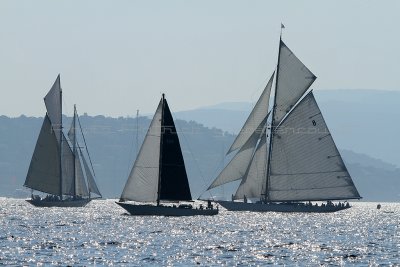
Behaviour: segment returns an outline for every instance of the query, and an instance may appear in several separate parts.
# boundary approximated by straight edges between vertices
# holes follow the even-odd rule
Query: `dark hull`
[[[207,216],[218,215],[218,209],[194,209],[182,208],[167,206],[142,205],[137,205],[128,203],[116,202],[120,206],[130,213],[130,215],[143,216],[195,216],[200,215]]]
[[[31,199],[26,201],[33,205],[37,207],[83,207],[87,205],[91,200],[91,199],[70,200],[59,201],[34,200]]]
[[[267,204],[259,203],[249,203],[226,201],[217,201],[221,206],[230,211],[243,211],[266,212],[291,212],[314,213],[327,213],[334,212],[350,208],[350,206],[312,206],[304,205],[293,203],[294,204],[284,203],[271,203]]]

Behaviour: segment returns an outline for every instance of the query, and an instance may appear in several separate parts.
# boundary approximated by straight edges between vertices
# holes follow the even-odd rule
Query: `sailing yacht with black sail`
[[[101,194],[95,182],[93,169],[82,130],[77,112],[74,105],[74,115],[71,127],[68,133],[68,139],[63,132],[62,121],[62,92],[60,84],[60,77],[59,74],[54,84],[44,99],[47,111],[39,135],[30,164],[24,186],[32,189],[32,198],[28,202],[39,207],[80,207],[84,206],[92,200],[92,193],[101,198]],[[87,162],[81,148],[78,144],[77,135],[77,129],[80,129],[84,141],[87,154],[89,158],[91,169]],[[38,195],[33,195],[33,189],[49,195],[42,198]],[[78,122],[79,127],[76,127]]]
[[[210,201],[206,207],[201,206],[195,209],[190,203],[192,200],[188,179],[179,140],[172,115],[167,102],[163,94],[136,159],[121,196],[118,204],[132,215],[184,216],[205,215],[214,215],[218,214],[218,209],[214,209]],[[189,203],[179,205],[173,204],[181,201],[185,201]],[[126,201],[135,201],[136,203],[128,202]]]
[[[317,77],[295,56],[280,37],[277,70],[273,73],[262,94],[227,154],[237,151],[231,160],[209,187],[208,190],[233,181],[241,181],[236,193],[232,197],[232,201],[218,201],[221,205],[229,210],[268,211],[287,212],[333,212],[351,207],[348,203],[333,203],[334,200],[360,199],[361,198],[334,142],[312,92],[308,90]],[[269,101],[275,75],[275,90],[273,107],[269,112]],[[310,201],[328,201],[320,205]],[[257,200],[255,203],[248,203],[247,199]]]

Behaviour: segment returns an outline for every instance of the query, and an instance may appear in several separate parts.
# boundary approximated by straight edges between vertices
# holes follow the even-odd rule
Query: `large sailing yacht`
[[[118,204],[132,215],[180,216],[209,215],[214,215],[218,214],[218,209],[215,209],[209,200],[208,206],[195,208],[190,203],[192,199],[187,175],[179,140],[174,121],[167,102],[163,94],[137,157],[122,193]],[[187,203],[178,204],[179,200]]]
[[[230,182],[240,180],[240,184],[231,201],[217,201],[224,207],[229,210],[268,211],[285,212],[333,212],[351,207],[347,200],[361,198],[334,142],[310,87],[317,78],[295,55],[280,38],[277,70],[272,75],[263,92],[241,130],[231,146],[227,154],[237,151],[233,158],[210,185],[208,190]],[[274,104],[269,111],[269,100],[275,77]],[[346,202],[333,203],[334,200],[346,200]],[[319,201],[325,202],[318,206]]]
[[[66,137],[62,129],[62,92],[60,84],[60,74],[44,99],[47,111],[39,135],[30,164],[24,186],[32,189],[32,198],[27,201],[35,206],[42,207],[82,207],[89,203],[93,198],[92,193],[101,198],[101,194],[96,184],[94,177],[94,172],[75,106],[74,107],[74,115],[71,127]],[[86,160],[81,148],[78,144],[77,133],[78,128],[82,134],[86,150],[90,163],[90,167]],[[44,198],[33,193],[34,190],[47,194]]]

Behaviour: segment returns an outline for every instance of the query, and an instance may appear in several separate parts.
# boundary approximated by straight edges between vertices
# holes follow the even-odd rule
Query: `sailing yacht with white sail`
[[[47,111],[39,135],[30,164],[24,186],[32,189],[32,199],[26,200],[35,206],[42,207],[81,207],[86,205],[93,199],[92,192],[98,199],[102,197],[96,184],[94,177],[94,172],[89,155],[77,112],[74,105],[74,115],[71,127],[68,133],[68,139],[63,132],[62,121],[62,92],[60,84],[60,76],[59,74],[54,84],[44,99]],[[80,129],[90,163],[91,169],[87,162],[81,148],[78,143],[77,134],[77,129]],[[42,198],[38,195],[33,195],[33,189],[49,195]],[[76,127],[78,122],[79,127]]]
[[[218,201],[221,205],[229,210],[269,211],[286,212],[333,212],[351,207],[348,203],[333,203],[334,200],[345,200],[361,198],[334,142],[311,90],[309,90],[316,77],[295,55],[280,38],[277,70],[272,75],[263,92],[245,123],[242,129],[234,141],[227,154],[237,151],[233,158],[207,189],[209,190],[230,182],[240,180],[240,184],[231,201]],[[273,106],[269,112],[269,102],[275,76],[275,90]],[[310,201],[328,201],[320,206]],[[254,199],[256,203],[247,203],[247,199]]]
[[[205,215],[217,215],[219,210],[214,208],[209,200],[207,207],[200,206],[196,208],[187,203],[178,205],[172,204],[181,201],[191,202],[192,200],[188,179],[179,140],[174,121],[167,102],[163,94],[137,157],[122,193],[118,204],[132,215],[184,216]]]

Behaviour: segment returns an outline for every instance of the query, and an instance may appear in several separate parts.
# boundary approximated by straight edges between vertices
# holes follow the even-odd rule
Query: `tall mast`
[[[162,97],[162,103],[161,118],[160,137],[160,147],[159,166],[159,172],[158,183],[157,202],[157,206],[159,206],[160,202],[161,188],[161,184],[162,166],[162,161],[163,143],[164,125],[164,115],[165,99],[165,95],[163,92]]]
[[[138,156],[138,152],[139,150],[138,145],[139,129],[139,109],[137,110],[136,119],[136,157]]]
[[[266,201],[268,202],[270,198],[269,193],[269,189],[271,166],[272,145],[273,137],[275,129],[274,130],[275,124],[275,116],[274,118],[276,108],[277,90],[278,86],[279,68],[281,50],[282,34],[282,24],[281,27],[281,31],[279,43],[278,60],[277,65],[277,69],[275,79],[274,101],[274,102],[272,110],[272,116],[271,129],[269,139],[269,143],[267,167],[267,172],[265,194]]]
[[[73,168],[74,172],[73,187],[73,194],[75,197],[76,193],[76,156],[77,153],[76,148],[76,116],[77,112],[76,110],[76,106],[74,103],[74,108],[73,125]]]
[[[60,141],[59,160],[60,178],[60,200],[62,200],[62,180],[63,182],[62,175],[62,91],[60,81],[60,79],[58,79],[60,90],[60,111],[61,109],[60,118],[60,126],[59,124],[60,132]]]

